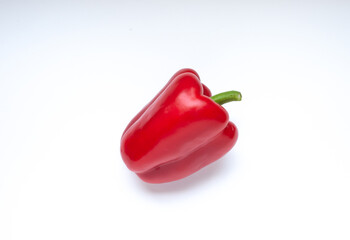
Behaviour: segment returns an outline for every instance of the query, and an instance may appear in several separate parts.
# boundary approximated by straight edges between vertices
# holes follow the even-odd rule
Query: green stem
[[[241,101],[242,97],[241,93],[237,91],[229,91],[221,93],[220,93],[211,97],[212,100],[221,105],[222,105],[228,102],[235,101]]]

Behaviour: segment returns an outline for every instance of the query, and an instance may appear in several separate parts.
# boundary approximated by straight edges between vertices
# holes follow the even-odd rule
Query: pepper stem
[[[241,93],[237,91],[229,91],[221,93],[215,95],[211,97],[210,98],[217,103],[221,105],[222,105],[228,102],[235,101],[241,101],[242,97]]]

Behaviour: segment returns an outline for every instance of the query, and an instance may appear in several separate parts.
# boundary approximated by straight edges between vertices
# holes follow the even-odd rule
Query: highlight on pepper
[[[191,69],[182,69],[175,73],[163,88],[130,122],[122,134],[120,150],[122,158],[127,167],[146,183],[163,183],[175,181],[186,177],[194,173],[225,155],[236,143],[238,136],[237,127],[229,119],[228,112],[220,105],[233,101],[239,101],[243,98],[239,91],[229,91],[212,96],[209,88],[201,82],[198,73]]]

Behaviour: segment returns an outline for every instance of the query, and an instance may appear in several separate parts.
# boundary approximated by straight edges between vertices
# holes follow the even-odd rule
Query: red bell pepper
[[[183,69],[174,74],[166,85],[131,121],[126,128],[121,139],[121,155],[127,167],[138,175],[143,181],[151,183],[161,183],[174,181],[189,176],[207,165],[219,159],[231,149],[237,141],[238,133],[235,125],[229,121],[228,112],[220,105],[227,102],[241,100],[241,94],[235,90],[219,94],[212,97],[209,89],[201,83],[198,75],[193,69]]]

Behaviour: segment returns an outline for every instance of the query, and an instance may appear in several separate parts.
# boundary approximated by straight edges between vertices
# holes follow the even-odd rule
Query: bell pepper
[[[228,113],[221,105],[230,101],[241,101],[241,94],[236,91],[231,91],[212,96],[210,90],[201,82],[198,74],[193,69],[183,69],[174,74],[164,87],[129,123],[122,135],[120,148],[122,157],[127,167],[138,175],[143,181],[150,183],[163,183],[178,180],[188,176],[222,157],[233,147],[237,140],[238,134],[237,128],[229,119]]]

